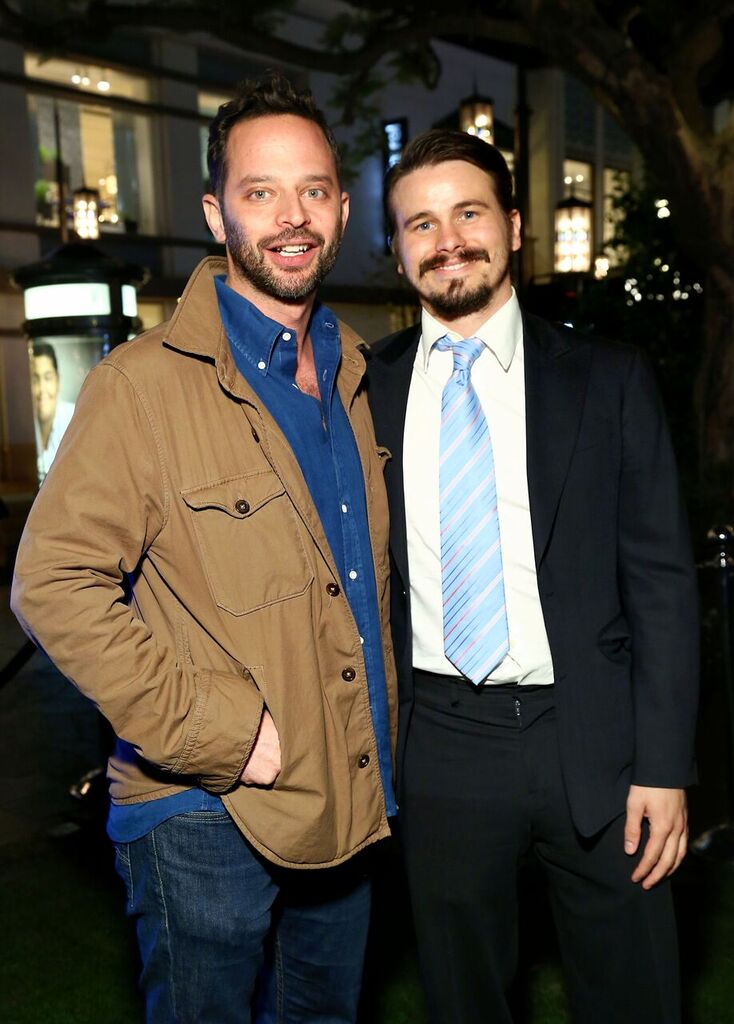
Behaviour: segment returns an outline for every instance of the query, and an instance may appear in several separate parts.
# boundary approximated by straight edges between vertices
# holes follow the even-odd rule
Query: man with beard
[[[215,238],[226,245],[226,260],[207,259],[195,269],[172,319],[114,352],[88,376],[66,436],[29,518],[17,564],[12,605],[24,625],[62,670],[108,717],[119,739],[109,766],[112,803],[108,825],[140,943],[148,1023],[355,1022],[370,900],[367,847],[389,834],[388,818],[396,809],[391,784],[391,732],[395,717],[395,676],[388,638],[387,506],[381,467],[362,381],[364,363],[355,334],[314,298],[317,287],[334,263],[348,214],[349,197],[340,188],[336,143],[313,99],[272,75],[223,106],[211,125],[208,155],[212,192],[204,197],[204,213]]]
[[[554,327],[520,309],[510,278],[510,255],[522,244],[510,173],[498,150],[462,132],[433,131],[411,141],[386,185],[398,269],[418,292],[422,307],[421,325],[383,340],[371,349],[369,385],[377,438],[393,452],[386,478],[391,509],[395,649],[400,687],[399,819],[432,1024],[507,1024],[511,1019],[507,992],[516,969],[518,861],[533,855],[548,881],[574,1020],[588,1024],[673,1024],[680,1019],[675,930],[668,879],[686,853],[686,786],[692,779],[698,660],[695,579],[668,432],[651,377],[637,350]]]

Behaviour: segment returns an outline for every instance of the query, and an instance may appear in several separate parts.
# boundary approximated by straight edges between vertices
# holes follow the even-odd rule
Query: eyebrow
[[[274,183],[279,180],[277,176],[265,174],[259,175],[250,174],[242,177],[237,184],[237,189],[254,185]],[[312,174],[305,176],[302,180],[303,184],[325,183],[334,184],[335,178],[327,172],[322,174]]]
[[[489,209],[489,204],[483,200],[477,199],[469,199],[458,203],[452,207],[452,213],[459,212],[467,208],[479,206],[484,209]],[[403,227],[406,228],[412,224],[431,217],[435,215],[430,211],[421,211],[406,219],[403,223]]]

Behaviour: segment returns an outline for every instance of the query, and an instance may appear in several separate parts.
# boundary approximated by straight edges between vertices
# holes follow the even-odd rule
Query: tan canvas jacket
[[[213,276],[227,271],[224,261],[208,258],[195,269],[172,320],[119,348],[89,374],[55,460],[31,512],[20,547],[12,595],[14,613],[67,677],[96,703],[128,746],[129,755],[110,759],[111,798],[118,803],[145,801],[197,784],[220,795],[246,838],[272,862],[299,867],[332,866],[389,833],[359,635],[322,527],[298,463],[275,421],[236,369],[220,319]],[[354,432],[363,467],[383,637],[393,735],[395,726],[395,674],[388,624],[388,516],[382,468],[386,452],[377,448],[362,382],[364,362],[352,330],[341,325],[343,353],[336,383]],[[264,703],[272,714],[281,741],[283,769],[272,788],[247,787],[238,781],[259,727]]]

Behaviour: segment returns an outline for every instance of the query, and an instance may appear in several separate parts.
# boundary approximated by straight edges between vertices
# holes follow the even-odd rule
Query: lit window
[[[34,135],[36,162],[35,171],[36,223],[55,227],[59,221],[57,146],[59,150],[67,203],[75,190],[85,187],[99,192],[99,225],[101,231],[154,233],[156,224],[153,179],[153,167],[150,119],[145,116],[85,101],[83,97],[77,102],[30,94],[28,98],[31,128]]]
[[[565,159],[563,164],[564,198],[573,197],[589,202],[593,202],[593,169],[590,163],[570,159]]]
[[[145,102],[150,99],[150,84],[146,77],[95,65],[55,58],[46,58],[34,53],[26,53],[25,58],[25,72],[28,77],[50,81],[61,85],[77,87],[82,92],[125,98]]]

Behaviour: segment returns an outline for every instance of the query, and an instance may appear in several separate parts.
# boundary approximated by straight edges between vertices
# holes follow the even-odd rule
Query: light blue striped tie
[[[474,338],[454,342],[445,336],[436,343],[439,350],[453,352],[453,372],[443,391],[440,439],[440,513],[444,646],[446,656],[462,674],[476,684],[482,683],[509,650],[509,641],[500,540],[494,460],[488,424],[470,377],[472,365],[485,346],[480,339]]]

